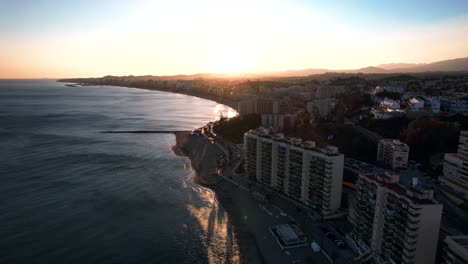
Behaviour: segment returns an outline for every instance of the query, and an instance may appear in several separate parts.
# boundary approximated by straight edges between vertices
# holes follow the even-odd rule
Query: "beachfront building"
[[[380,173],[359,174],[357,184],[357,189],[353,203],[349,220],[353,225],[352,238],[361,250],[373,258],[375,263],[404,263],[427,264],[434,263],[436,254],[442,211],[442,205],[433,202],[433,191],[424,189],[414,181],[411,186],[404,186],[399,183],[399,175],[390,172]]]
[[[468,236],[447,236],[444,240],[445,245],[444,246],[441,259],[441,264],[468,264]]]
[[[385,165],[395,170],[397,169],[406,168],[408,164],[409,150],[409,146],[403,142],[393,139],[383,139],[379,140],[377,158],[377,162]]]
[[[279,113],[279,102],[275,100],[256,98],[258,99],[253,99],[245,100],[238,102],[238,111],[239,115],[254,114],[274,114]]]
[[[317,209],[325,216],[332,214],[340,207],[341,201],[342,179],[344,160],[344,156],[338,152],[336,147],[329,147],[322,149],[316,147],[314,142],[310,141],[301,142],[303,140],[297,138],[285,139],[282,134],[270,135],[268,130],[264,129],[257,129],[245,133],[244,138],[245,151],[246,155],[245,166],[246,173],[248,177],[295,200]]]
[[[468,196],[468,131],[461,131],[459,139],[458,153],[449,153],[445,154],[444,163],[443,176],[439,179],[448,186],[455,190],[455,191],[463,193],[465,197]]]

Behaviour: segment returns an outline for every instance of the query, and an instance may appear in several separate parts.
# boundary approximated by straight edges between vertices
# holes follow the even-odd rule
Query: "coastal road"
[[[222,192],[226,193],[220,196],[220,200],[223,206],[232,207],[230,211],[237,211],[229,215],[241,214],[242,224],[240,229],[244,235],[255,241],[255,246],[260,252],[262,258],[267,263],[346,263],[352,262],[353,252],[348,248],[341,249],[336,246],[332,240],[325,236],[326,231],[322,229],[327,223],[321,222],[320,217],[310,218],[311,212],[302,205],[274,192],[272,194],[271,204],[265,205],[253,198],[250,190],[253,185],[257,189],[265,188],[250,181],[241,175],[234,174],[234,169],[238,166],[240,161],[233,161],[224,171],[222,177],[224,181],[212,187],[218,195]],[[314,240],[322,247],[323,252],[315,253],[309,246],[288,250],[282,250],[268,228],[280,224],[294,222],[298,224],[307,236],[310,242]],[[215,143],[203,136],[190,136],[191,144],[204,149],[203,167],[207,170],[209,166],[215,166],[217,157],[223,153],[228,158],[228,150],[231,146],[225,141],[215,140]],[[227,205],[226,203],[235,203],[235,205]],[[227,202],[225,196],[229,197]]]

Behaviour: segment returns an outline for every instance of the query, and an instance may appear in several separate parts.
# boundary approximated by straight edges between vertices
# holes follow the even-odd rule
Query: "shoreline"
[[[131,88],[147,90],[154,91],[166,92],[170,93],[181,94],[196,97],[201,99],[210,100],[216,102],[216,103],[225,105],[230,107],[237,111],[237,101],[226,99],[215,95],[194,93],[187,91],[180,90],[176,91],[173,91],[162,89],[143,87],[127,86],[115,84],[109,84],[87,83],[82,83],[66,82],[59,80],[56,81],[64,84],[65,86],[69,87],[92,86],[111,86]]]
[[[195,183],[212,190],[215,194],[219,202],[228,214],[238,241],[240,254],[240,263],[267,263],[260,250],[255,235],[248,227],[245,223],[245,214],[242,204],[246,202],[239,198],[246,195],[238,187],[217,175],[213,176],[213,171],[216,167],[215,163],[217,155],[222,152],[218,147],[205,141],[203,136],[191,136],[189,132],[178,132],[174,134],[176,138],[176,142],[172,149],[176,155],[186,157],[190,160],[192,168],[195,173],[193,180]]]

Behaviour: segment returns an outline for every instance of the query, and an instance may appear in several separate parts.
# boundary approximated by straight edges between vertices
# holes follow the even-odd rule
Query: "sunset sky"
[[[341,1],[291,0],[287,1],[265,0],[196,0],[145,1],[131,0],[94,0],[72,1],[50,0],[0,0],[0,78],[36,78],[97,77],[107,75],[167,75],[212,72],[267,71],[310,68],[349,69],[394,62],[430,62],[468,56],[468,0],[381,0],[351,0]]]

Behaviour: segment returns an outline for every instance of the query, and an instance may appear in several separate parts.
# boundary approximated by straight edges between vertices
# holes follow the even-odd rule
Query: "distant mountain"
[[[406,73],[429,72],[440,72],[463,71],[468,71],[468,58],[459,58],[457,59],[447,60],[430,63],[395,63],[381,64],[377,66],[371,66],[359,69],[339,70],[315,69],[293,70],[273,72],[258,74],[265,76],[279,76],[283,77],[300,76],[305,76],[330,72],[341,73],[352,73],[375,74],[398,73]]]
[[[377,66],[371,66],[358,69],[338,70],[316,69],[288,70],[284,71],[248,73],[201,73],[190,75],[153,76],[125,76],[121,77],[113,76],[106,76],[101,79],[120,79],[124,78],[128,80],[186,80],[205,79],[228,78],[239,79],[237,78],[248,79],[275,77],[298,77],[321,74],[328,73],[352,73],[375,74],[390,74],[397,73],[401,74],[408,73],[435,72],[447,72],[464,71],[468,72],[468,57],[466,58],[460,58],[429,63],[422,63],[418,64],[410,63],[395,63],[381,64]]]
[[[401,68],[393,69],[392,72],[417,72],[440,71],[468,71],[468,58],[456,58],[458,59],[447,60],[424,64],[412,67]]]
[[[387,71],[386,70],[379,67],[372,66],[368,66],[370,67],[367,67],[355,70],[346,70],[341,72],[352,73],[357,73],[374,74],[387,73]]]
[[[258,73],[258,75],[265,76],[276,76],[285,77],[304,76],[313,75],[326,73],[327,72],[332,72],[332,70],[322,69],[304,69],[302,70],[290,70],[282,71],[268,72],[264,72]]]
[[[385,70],[391,70],[407,68],[414,68],[414,67],[426,65],[425,63],[418,63],[420,64],[414,63],[389,63],[385,64],[381,64],[376,67],[381,68]]]

